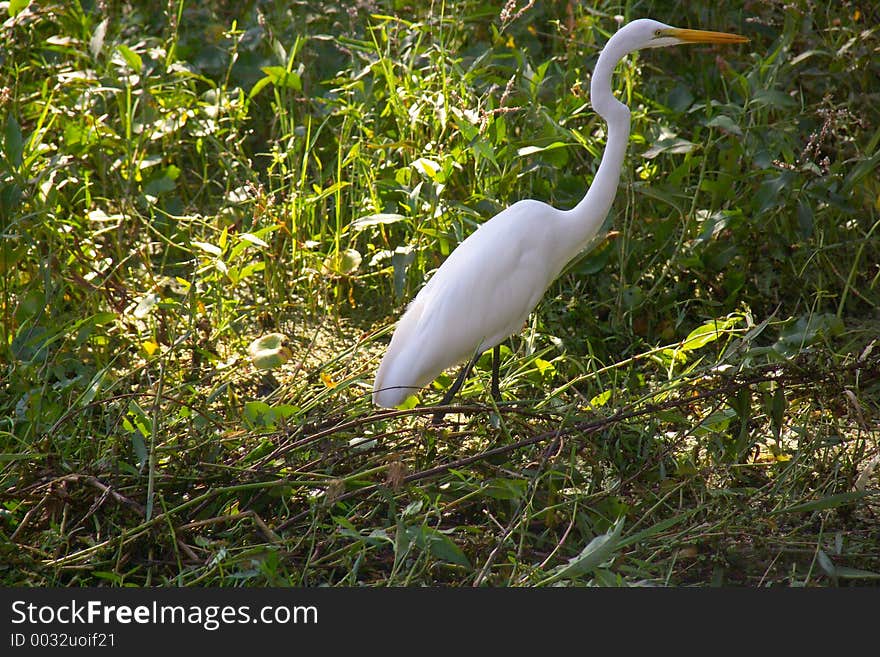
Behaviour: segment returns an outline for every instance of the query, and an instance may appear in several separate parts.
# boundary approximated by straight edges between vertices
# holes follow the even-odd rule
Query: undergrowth
[[[697,6],[683,2],[496,2],[227,3],[47,2],[10,1],[0,35],[2,387],[0,391],[0,581],[7,585],[786,585],[868,584],[880,578],[878,507],[880,363],[877,351],[880,205],[877,10],[850,3],[768,2]],[[491,403],[487,353],[439,428],[425,406],[380,412],[370,405],[372,377],[399,312],[456,245],[482,222],[517,199],[536,198],[568,209],[582,197],[602,155],[605,126],[589,107],[589,71],[621,16],[746,34],[752,41],[740,47],[663,49],[632,56],[617,69],[616,92],[632,109],[632,139],[618,197],[601,239],[552,285],[526,327],[502,347],[502,402]],[[274,370],[255,369],[246,352],[252,340],[271,331],[285,334],[292,359]],[[420,397],[430,405],[451,382],[450,371]]]

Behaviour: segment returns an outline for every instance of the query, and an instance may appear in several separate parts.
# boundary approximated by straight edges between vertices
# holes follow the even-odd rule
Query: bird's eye
[[[658,30],[655,31],[655,37],[659,38],[660,37],[662,36],[662,31],[658,29]]]

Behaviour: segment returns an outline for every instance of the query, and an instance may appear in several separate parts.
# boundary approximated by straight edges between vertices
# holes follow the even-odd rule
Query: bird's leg
[[[461,388],[465,380],[479,358],[480,354],[478,353],[471,359],[467,363],[460,371],[454,383],[448,390],[438,405],[442,407],[448,405]],[[446,413],[444,410],[439,410],[434,413],[432,420],[432,425],[439,425]]]
[[[493,350],[493,363],[491,385],[491,393],[493,398],[496,402],[501,401],[500,386],[499,387],[500,371],[500,345],[496,345]]]

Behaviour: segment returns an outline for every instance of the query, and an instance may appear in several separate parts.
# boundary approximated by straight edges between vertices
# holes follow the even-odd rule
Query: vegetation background
[[[573,0],[433,0],[171,2],[11,0],[0,4],[0,222],[0,353],[0,582],[5,585],[683,585],[816,586],[876,583],[880,575],[880,348],[880,241],[880,36],[876,3],[763,0],[724,2]],[[647,51],[620,65],[614,86],[634,116],[629,156],[606,235],[555,282],[527,325],[503,347],[503,403],[491,404],[487,361],[480,364],[445,423],[435,429],[425,408],[377,412],[368,399],[373,374],[400,310],[454,247],[482,221],[522,197],[570,208],[585,192],[603,150],[604,126],[588,105],[589,78],[599,49],[622,21],[640,17],[748,35],[750,44],[723,48],[696,46]],[[255,369],[246,347],[270,331],[284,333],[292,359],[271,371]],[[431,404],[451,381],[446,375],[421,397]]]

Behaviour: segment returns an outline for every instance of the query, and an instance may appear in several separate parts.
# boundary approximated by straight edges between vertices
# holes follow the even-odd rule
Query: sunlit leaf
[[[299,74],[280,66],[267,66],[261,68],[261,71],[266,74],[266,79],[274,85],[278,87],[283,87],[290,88],[296,91],[302,91],[302,82]],[[252,89],[251,96],[257,95]]]
[[[136,53],[124,44],[117,45],[117,50],[131,69],[136,73],[140,73],[143,67],[142,58]]]
[[[350,275],[356,271],[360,266],[362,259],[361,253],[354,249],[347,249],[338,253],[329,256],[324,260],[323,267],[324,274],[333,274]]]
[[[264,247],[268,247],[270,245],[262,239],[251,233],[241,233],[239,236],[240,239],[258,246]]]
[[[567,148],[568,144],[556,141],[546,146],[528,146],[522,147],[517,150],[517,155],[522,157],[546,151],[548,151],[560,148]]]
[[[362,230],[368,227],[382,224],[387,225],[399,222],[405,219],[404,215],[393,213],[378,213],[359,218],[351,223],[351,230]]]
[[[110,18],[106,18],[98,24],[89,42],[89,49],[93,57],[97,58],[103,47],[107,28]]]
[[[281,333],[270,333],[253,340],[248,348],[248,353],[254,366],[260,369],[271,369],[279,367],[292,358],[292,352],[288,346],[289,342],[287,336]]]
[[[441,166],[438,162],[427,158],[417,158],[411,165],[415,170],[433,181],[437,181]]]
[[[540,358],[535,358],[534,361],[535,366],[542,377],[551,375],[555,374],[556,370],[553,364],[550,362]]]
[[[710,321],[691,331],[681,346],[681,350],[686,351],[692,351],[700,348],[725,336],[730,329],[743,321],[741,316],[738,315]]]
[[[31,0],[11,0],[8,4],[8,15],[13,18],[30,5]]]
[[[409,247],[398,247],[391,257],[393,272],[393,282],[395,297],[399,299],[403,297],[405,288],[407,270],[415,259],[415,252]]]
[[[160,295],[151,292],[140,298],[133,312],[134,318],[142,319],[151,313],[160,300]]]
[[[220,247],[206,242],[198,241],[192,241],[191,245],[209,254],[217,257],[221,256],[223,252]]]

